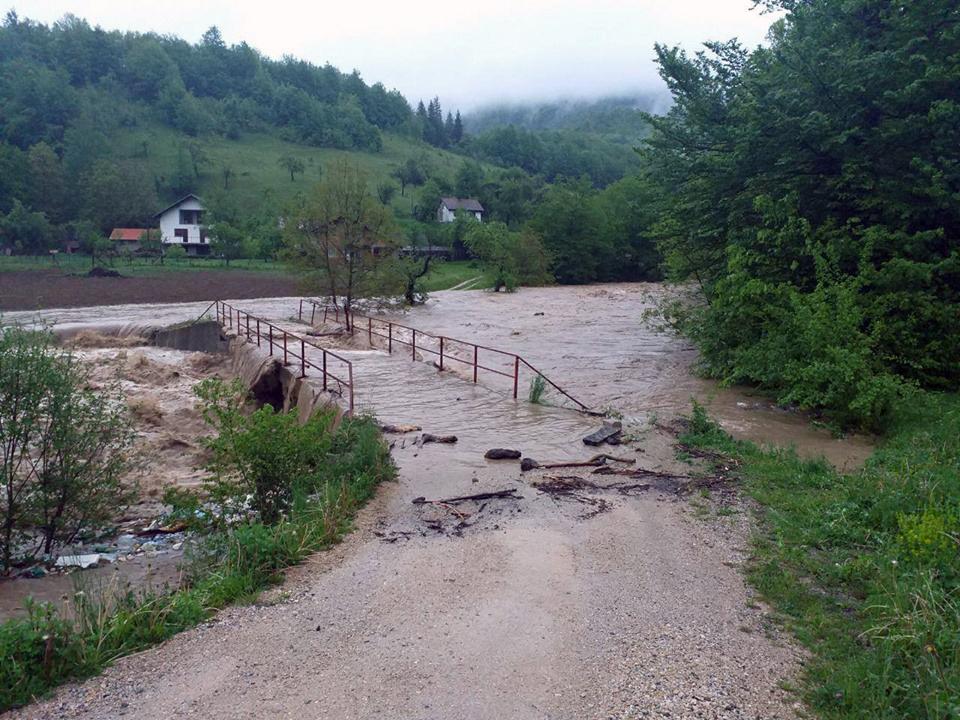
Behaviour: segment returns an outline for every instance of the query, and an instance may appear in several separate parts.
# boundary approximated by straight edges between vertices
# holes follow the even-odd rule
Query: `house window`
[[[200,224],[201,214],[202,214],[200,210],[181,210],[179,212],[179,223],[186,225],[196,225]]]
[[[178,228],[174,230],[174,234],[175,238],[180,240],[183,244],[188,242],[188,230],[185,228]]]

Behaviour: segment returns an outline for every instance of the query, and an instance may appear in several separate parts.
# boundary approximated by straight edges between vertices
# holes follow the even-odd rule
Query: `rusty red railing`
[[[248,342],[255,342],[259,348],[265,342],[270,356],[276,352],[278,357],[282,354],[284,366],[300,365],[300,378],[306,378],[308,368],[319,371],[325,391],[336,393],[348,399],[348,413],[353,414],[354,406],[353,362],[299,335],[290,332],[266,320],[234,307],[223,301],[218,300],[214,303],[217,321],[226,329],[235,331],[238,337],[245,337]],[[320,353],[318,365],[316,355],[313,359],[308,356],[308,347]]]
[[[446,336],[432,334],[407,325],[348,311],[338,306],[300,299],[298,318],[304,321],[304,301],[311,306],[309,322],[313,324],[322,310],[324,323],[332,317],[335,322],[343,325],[352,334],[359,332],[366,334],[370,345],[374,347],[374,337],[383,340],[388,353],[393,354],[395,345],[409,346],[411,359],[416,361],[418,353],[436,357],[439,370],[445,370],[445,363],[460,363],[472,372],[472,381],[477,384],[480,371],[508,378],[512,383],[512,398],[518,399],[521,368],[525,368],[573,403],[583,412],[592,413],[591,409],[573,396],[518,354]],[[501,368],[490,367],[490,356],[501,359]]]

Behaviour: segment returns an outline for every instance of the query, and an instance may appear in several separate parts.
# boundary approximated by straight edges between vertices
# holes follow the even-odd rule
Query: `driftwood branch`
[[[461,502],[494,499],[521,499],[522,496],[516,495],[516,489],[511,488],[502,490],[441,499],[429,500],[423,497],[419,497],[412,500],[412,504],[420,505],[425,504],[450,505]]]

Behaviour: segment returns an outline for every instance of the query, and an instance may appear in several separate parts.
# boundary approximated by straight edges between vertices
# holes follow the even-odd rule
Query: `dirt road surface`
[[[775,631],[766,610],[749,595],[739,569],[745,550],[746,512],[704,522],[683,497],[651,489],[628,495],[598,489],[582,501],[541,492],[536,487],[551,471],[520,472],[517,462],[484,460],[488,447],[514,447],[539,460],[583,460],[593,453],[579,439],[597,426],[597,420],[564,409],[517,403],[456,376],[378,352],[353,350],[360,407],[375,410],[383,422],[420,424],[425,432],[458,435],[456,445],[418,444],[418,433],[391,437],[401,478],[381,489],[344,543],[290,572],[285,585],[265,594],[258,605],[228,609],[209,623],[139,655],[122,660],[101,676],[61,690],[50,699],[13,714],[18,718],[331,718],[478,719],[689,718],[770,719],[796,717],[795,699],[780,688],[795,676],[801,655]],[[652,425],[616,451],[649,470],[688,474],[692,468],[673,459],[669,437]],[[442,506],[412,504],[416,497],[434,499],[510,488],[521,498],[457,504],[459,515]],[[580,339],[586,358],[592,351],[588,334]],[[610,381],[599,367],[596,384]]]

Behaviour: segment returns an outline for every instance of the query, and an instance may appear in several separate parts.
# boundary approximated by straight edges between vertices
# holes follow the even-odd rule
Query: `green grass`
[[[464,157],[389,133],[383,135],[383,150],[377,153],[320,148],[286,141],[274,135],[247,134],[236,140],[230,140],[216,134],[192,139],[166,126],[150,125],[119,132],[116,137],[117,159],[130,158],[147,164],[155,175],[170,177],[177,171],[179,148],[187,142],[197,142],[207,158],[201,165],[194,192],[208,200],[227,193],[231,201],[241,208],[255,209],[268,199],[286,201],[309,191],[322,177],[322,172],[341,159],[357,164],[368,174],[371,191],[379,183],[389,179],[390,171],[408,158],[426,156],[432,173],[443,175],[452,180]],[[397,192],[392,205],[397,216],[408,216],[419,195],[419,188],[407,188],[405,198]],[[277,163],[283,155],[292,155],[304,161],[306,170],[291,182],[289,173]],[[224,190],[222,170],[225,165],[233,170],[228,192]],[[488,171],[495,168],[491,165],[483,165]]]
[[[430,271],[422,280],[422,285],[427,292],[432,292],[449,289],[474,278],[480,277],[480,281],[475,285],[474,289],[489,288],[492,284],[492,279],[489,273],[482,269],[476,261],[467,260],[465,261],[457,261],[443,262],[432,266]]]
[[[301,499],[284,519],[271,526],[252,521],[217,530],[197,545],[192,585],[172,593],[150,591],[130,592],[100,600],[80,593],[73,598],[76,620],[64,620],[51,605],[32,605],[28,617],[0,623],[0,711],[26,704],[64,681],[92,676],[122,656],[137,652],[209,618],[216,610],[228,604],[255,598],[259,591],[281,580],[281,570],[303,560],[306,556],[337,541],[349,528],[357,509],[370,498],[379,482],[394,477],[394,467],[375,421],[368,418],[345,419],[332,436],[332,450],[309,497]]]
[[[759,531],[754,539],[748,579],[775,608],[785,624],[812,654],[804,666],[802,692],[811,709],[822,719],[960,718],[960,423],[960,395],[925,394],[898,409],[886,440],[859,473],[841,475],[824,461],[802,460],[792,451],[761,449],[749,443],[734,441],[709,420],[701,408],[695,407],[690,430],[680,441],[693,446],[716,450],[741,460],[744,491],[761,505]]]
[[[166,258],[162,264],[148,258],[136,258],[131,261],[119,258],[106,261],[105,266],[116,270],[125,276],[152,276],[160,274],[199,271],[254,271],[272,274],[288,274],[294,270],[284,262],[253,259],[232,260],[228,267],[223,260],[210,258],[185,258],[181,260]],[[0,272],[39,270],[56,270],[63,273],[78,274],[87,273],[91,268],[91,261],[89,255],[79,254],[69,255],[60,253],[55,264],[50,257],[38,256],[0,256]]]

